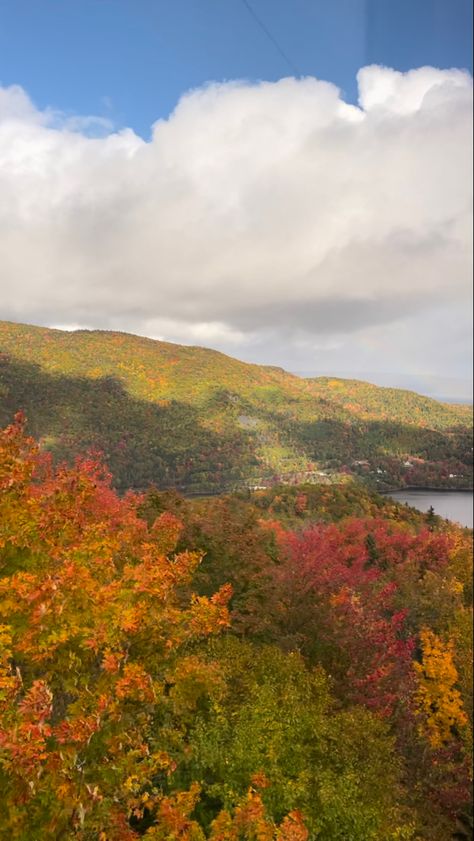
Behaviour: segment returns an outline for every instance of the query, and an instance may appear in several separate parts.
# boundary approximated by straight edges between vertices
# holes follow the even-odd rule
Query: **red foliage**
[[[423,536],[394,531],[377,522],[354,520],[341,525],[318,525],[300,533],[277,534],[283,561],[278,573],[282,619],[297,635],[299,645],[310,654],[313,647],[333,678],[337,689],[346,702],[361,703],[383,715],[391,715],[397,703],[408,698],[413,678],[411,664],[415,641],[405,628],[406,612],[398,610],[395,603],[396,583],[386,581],[383,571],[387,564],[400,563],[411,552],[419,553],[418,545],[422,539],[433,542],[430,532]],[[373,537],[368,545],[369,533]]]

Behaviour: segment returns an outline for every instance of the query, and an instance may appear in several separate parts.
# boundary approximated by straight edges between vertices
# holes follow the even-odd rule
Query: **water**
[[[427,512],[432,505],[436,514],[465,526],[473,528],[473,493],[468,491],[464,492],[450,491],[451,492],[439,491],[407,490],[390,493],[390,496],[400,502],[405,502],[423,512]]]

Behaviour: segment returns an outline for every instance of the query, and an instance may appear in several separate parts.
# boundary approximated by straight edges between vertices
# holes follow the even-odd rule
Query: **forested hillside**
[[[277,487],[255,493],[189,500],[170,490],[117,496],[104,467],[91,457],[60,467],[25,433],[25,418],[20,413],[0,437],[0,837],[20,841],[253,841],[466,841],[472,837],[472,534],[432,515],[420,514],[354,485]]]
[[[470,487],[472,483],[471,413],[469,407],[445,405],[407,391],[376,387],[363,382],[326,378],[302,379],[275,368],[246,364],[209,349],[176,345],[120,333],[97,331],[68,332],[3,322],[0,326],[0,422],[7,424],[18,409],[26,411],[30,431],[58,458],[69,458],[92,448],[102,451],[118,488],[178,487],[187,492],[213,492],[251,485],[266,485],[281,481],[341,482],[341,476],[353,474],[377,489],[405,486]]]

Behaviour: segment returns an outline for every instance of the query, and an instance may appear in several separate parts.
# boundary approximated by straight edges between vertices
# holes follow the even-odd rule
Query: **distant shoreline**
[[[393,493],[402,493],[406,491],[414,491],[431,492],[435,493],[437,492],[442,493],[446,492],[451,493],[473,493],[474,489],[473,487],[456,488],[450,487],[445,488],[425,486],[405,486],[400,488],[395,488],[388,490],[378,491],[382,495],[390,495]]]

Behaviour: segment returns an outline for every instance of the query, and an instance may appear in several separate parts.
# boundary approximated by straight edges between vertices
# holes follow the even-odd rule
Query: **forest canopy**
[[[121,841],[135,838],[228,841],[383,840],[469,838],[472,722],[471,565],[470,533],[435,517],[429,518],[366,493],[359,499],[348,486],[288,488],[193,501],[167,491],[118,496],[101,461],[87,456],[59,466],[26,433],[22,414],[0,436],[0,604],[2,652],[0,686],[0,838]]]

